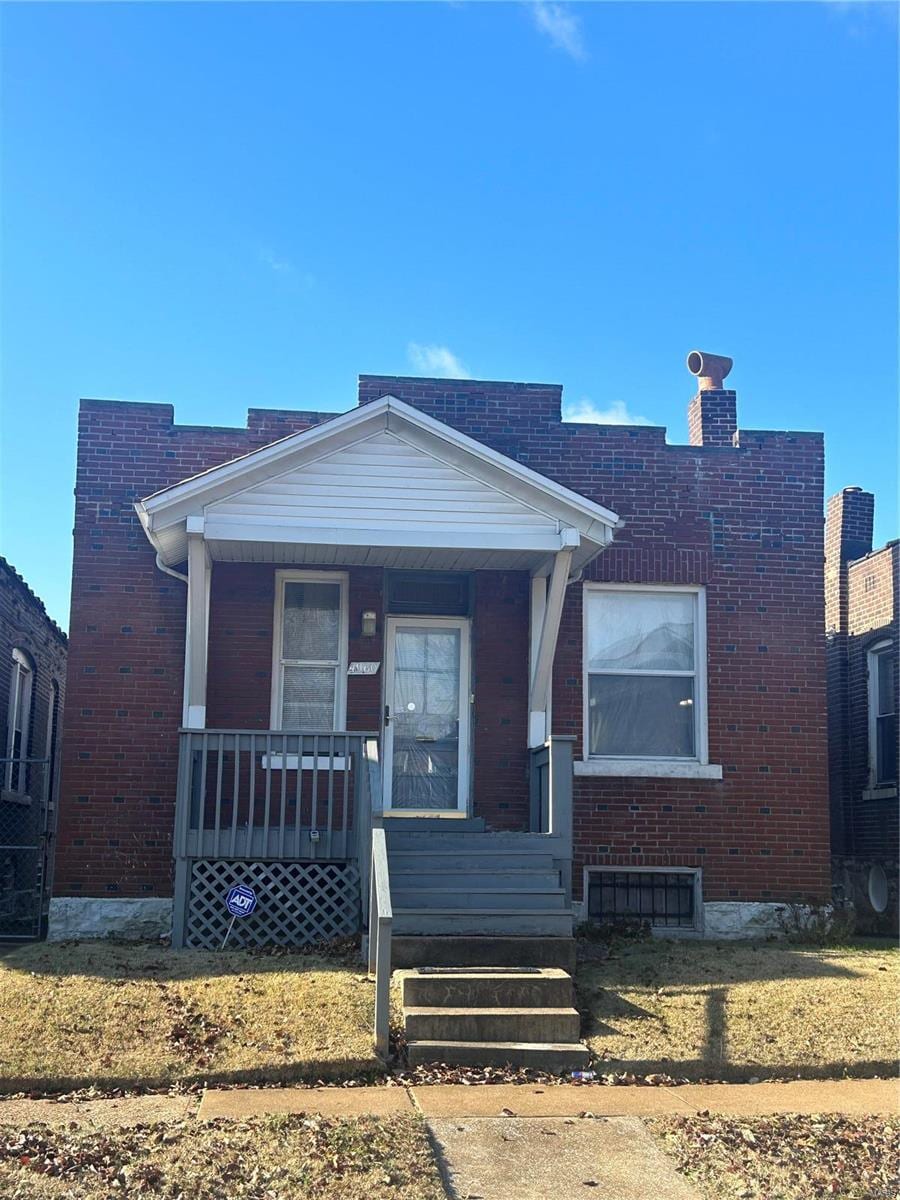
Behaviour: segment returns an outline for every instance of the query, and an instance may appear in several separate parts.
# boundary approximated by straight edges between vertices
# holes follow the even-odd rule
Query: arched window
[[[30,721],[34,672],[32,661],[24,651],[14,647],[12,652],[13,664],[9,703],[5,758],[4,784],[7,790],[20,793],[26,791],[27,771],[26,759],[28,754]]]
[[[895,684],[896,664],[896,648],[892,641],[886,640],[873,645],[868,652],[868,711],[870,786],[879,787],[896,784],[898,779],[898,742],[897,701]]]

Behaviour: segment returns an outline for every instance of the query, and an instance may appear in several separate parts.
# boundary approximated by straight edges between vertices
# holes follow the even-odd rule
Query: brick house
[[[67,636],[48,615],[43,603],[6,559],[0,556],[0,727],[4,738],[0,763],[0,940],[35,938],[45,926],[49,892],[52,838],[58,771],[59,741],[65,703]]]
[[[361,375],[357,407],[344,414],[250,409],[246,429],[179,426],[169,405],[84,400],[80,410],[69,688],[51,937],[112,931],[173,934],[176,945],[216,945],[229,919],[221,900],[232,883],[250,881],[261,898],[257,911],[238,926],[245,940],[295,940],[347,931],[367,918],[373,831],[386,830],[395,935],[452,933],[568,936],[574,919],[638,915],[670,933],[721,936],[771,929],[779,901],[830,897],[822,572],[823,444],[820,434],[738,430],[736,395],[723,387],[723,360],[690,356],[700,389],[689,404],[689,445],[668,444],[665,429],[564,422],[560,386]]]
[[[897,928],[898,802],[898,646],[900,642],[900,540],[873,551],[874,494],[849,486],[828,500],[826,525],[826,624],[828,688],[829,774],[831,802],[831,833],[837,896],[852,900],[863,929]]]

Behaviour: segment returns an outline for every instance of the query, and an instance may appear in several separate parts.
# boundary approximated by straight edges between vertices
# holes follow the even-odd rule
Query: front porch
[[[368,929],[369,964],[377,980],[376,1043],[386,1055],[392,935],[429,938],[470,935],[497,941],[571,938],[572,739],[549,737],[552,669],[566,588],[611,539],[616,514],[389,396],[147,497],[136,506],[160,568],[174,574],[186,563],[187,603],[184,698],[175,817],[174,945],[303,944]],[[255,888],[257,910],[230,925],[224,896],[238,882]],[[516,949],[497,944],[494,966],[507,966]]]

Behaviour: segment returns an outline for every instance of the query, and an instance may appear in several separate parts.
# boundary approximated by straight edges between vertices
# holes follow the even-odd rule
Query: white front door
[[[406,813],[459,813],[467,810],[469,779],[469,622],[464,618],[390,617],[386,623],[385,673],[384,794],[385,810]]]

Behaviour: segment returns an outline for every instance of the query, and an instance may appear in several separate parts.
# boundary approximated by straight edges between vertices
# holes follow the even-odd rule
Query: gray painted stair
[[[565,891],[561,888],[528,888],[527,881],[523,881],[517,886],[485,886],[494,881],[492,877],[482,879],[480,883],[465,887],[455,883],[453,887],[428,887],[410,888],[395,878],[392,882],[392,904],[395,911],[430,908],[451,909],[498,909],[530,911],[539,909],[560,910],[565,909]]]
[[[427,819],[394,820],[385,824],[395,935],[496,935],[567,936],[572,934],[572,913],[566,899],[559,868],[554,863],[552,842],[543,834],[485,831],[475,822],[440,821]]]
[[[403,1010],[409,1063],[413,1064],[435,1062],[458,1065],[529,1066],[552,1071],[572,1070],[587,1065],[590,1052],[579,1042],[580,1018],[572,1003],[573,991],[571,975],[558,968],[486,968],[423,968],[403,976]]]

